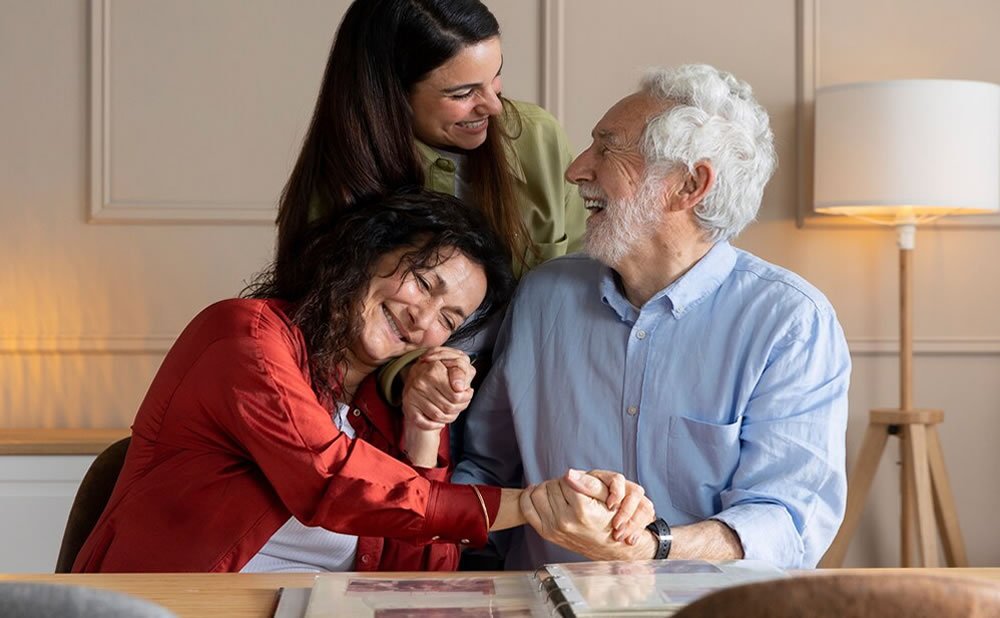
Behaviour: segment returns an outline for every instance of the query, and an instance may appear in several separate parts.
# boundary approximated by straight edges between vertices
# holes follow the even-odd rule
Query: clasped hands
[[[655,551],[651,535],[644,533],[645,527],[654,520],[654,508],[641,486],[628,480],[621,474],[605,470],[581,471],[570,469],[564,476],[528,487],[521,493],[520,506],[525,520],[545,539],[594,560],[651,558]],[[457,350],[442,347],[431,349],[409,368],[403,391],[403,410],[407,431],[429,434],[436,433],[455,420],[468,405],[473,395],[472,382],[476,371],[467,355]]]

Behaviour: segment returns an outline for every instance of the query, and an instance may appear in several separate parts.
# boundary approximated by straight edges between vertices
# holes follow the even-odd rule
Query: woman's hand
[[[471,401],[473,393],[471,383],[476,372],[465,352],[445,347],[438,347],[430,350],[409,367],[405,376],[402,397],[402,406],[405,422],[423,431],[440,430],[455,420]]]

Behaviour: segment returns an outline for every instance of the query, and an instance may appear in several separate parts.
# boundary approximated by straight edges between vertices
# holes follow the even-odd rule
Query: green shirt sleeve
[[[518,190],[519,205],[524,216],[526,225],[538,251],[538,257],[528,262],[532,267],[550,259],[575,251],[580,248],[585,225],[586,213],[576,188],[564,180],[564,173],[573,158],[565,132],[553,116],[540,107],[528,103],[514,102],[521,119],[521,133],[513,141],[513,156],[516,160],[515,171],[520,171]]]
[[[378,376],[379,392],[390,405],[398,407],[402,405],[402,391],[403,381],[401,372],[426,352],[427,348],[421,348],[407,353],[382,366],[379,371]]]

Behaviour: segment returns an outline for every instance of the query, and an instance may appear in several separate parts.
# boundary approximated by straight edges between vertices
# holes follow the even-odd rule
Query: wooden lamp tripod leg
[[[938,567],[938,556],[936,532],[927,449],[927,426],[917,423],[906,426],[903,442],[907,451],[906,464],[906,483],[910,489],[916,508],[914,514],[912,510],[908,516],[915,514],[918,545],[923,567]],[[908,536],[901,539],[906,542],[904,547],[908,549],[909,541]]]
[[[933,484],[935,513],[939,526],[946,562],[949,567],[969,567],[966,550],[959,525],[955,504],[945,466],[943,451],[935,424],[928,427],[928,442],[927,446],[931,480]]]

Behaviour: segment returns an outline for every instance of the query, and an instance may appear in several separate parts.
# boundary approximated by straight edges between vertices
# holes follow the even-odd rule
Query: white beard
[[[658,190],[662,190],[661,179],[647,174],[638,190],[631,198],[607,201],[604,210],[599,213],[600,221],[588,222],[584,238],[584,250],[594,258],[608,266],[614,268],[628,255],[639,241],[659,225],[663,220],[662,196],[658,195]],[[594,185],[580,185],[581,194],[593,195],[600,192]]]

